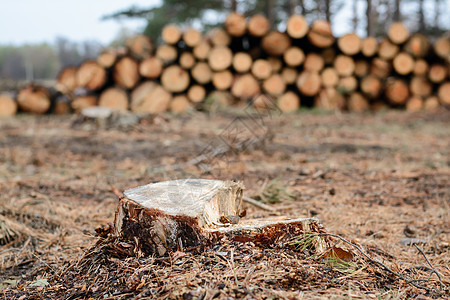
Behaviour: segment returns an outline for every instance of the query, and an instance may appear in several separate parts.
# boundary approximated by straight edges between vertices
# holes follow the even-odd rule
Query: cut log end
[[[390,27],[388,31],[388,36],[391,41],[396,44],[402,44],[407,41],[410,35],[410,33],[406,26],[402,23],[400,22],[394,22]]]
[[[178,26],[174,24],[169,24],[164,27],[161,33],[161,37],[164,42],[168,44],[176,44],[181,38],[182,33],[181,32]]]
[[[347,55],[354,55],[360,52],[362,44],[361,40],[357,34],[353,33],[349,33],[339,38],[337,43],[339,48],[342,52],[343,53]]]
[[[291,40],[286,34],[276,31],[271,31],[265,36],[263,38],[261,42],[261,46],[267,54],[276,56],[280,56],[284,54],[284,53],[291,45]]]
[[[335,39],[332,33],[332,30],[330,25],[328,21],[322,20],[316,20],[312,25],[310,30],[308,34],[308,38],[311,43],[315,46],[319,48],[324,48],[329,47],[333,44]]]
[[[240,14],[236,13],[232,13],[226,18],[225,23],[225,27],[227,32],[232,36],[236,37],[240,37],[244,35],[246,31],[247,27],[246,21],[244,16]]]
[[[18,107],[17,103],[14,99],[14,98],[7,94],[0,94],[0,117],[6,117],[13,116],[16,114]]]
[[[123,112],[128,110],[128,98],[127,94],[123,89],[119,88],[109,88],[101,93],[98,105],[100,106],[109,108],[114,110],[123,111]]]
[[[23,89],[19,91],[17,98],[17,102],[20,109],[24,111],[36,114],[43,114],[47,112],[50,108],[51,104],[50,95],[47,89],[43,87],[35,85],[29,85]]]
[[[144,113],[160,113],[166,111],[169,107],[172,97],[171,93],[170,93],[160,85],[155,82],[148,81],[141,84],[136,88],[135,88],[131,94],[131,109],[133,112]]]
[[[265,35],[269,30],[270,29],[270,25],[269,21],[265,16],[258,14],[256,14],[251,17],[248,23],[248,30],[249,34],[254,36],[257,37],[261,37]]]
[[[295,39],[299,39],[304,37],[307,33],[309,29],[308,23],[304,17],[305,16],[299,15],[293,15],[287,20],[286,30],[289,36]]]
[[[164,70],[161,76],[161,83],[165,89],[171,92],[181,92],[185,91],[188,87],[190,82],[189,74],[185,70],[180,67],[176,65],[172,65]]]

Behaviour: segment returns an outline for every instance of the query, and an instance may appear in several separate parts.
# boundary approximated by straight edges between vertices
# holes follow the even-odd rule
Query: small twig
[[[245,202],[253,205],[264,210],[269,211],[276,211],[274,210],[276,209],[271,206],[267,205],[249,197],[245,196],[243,196],[243,201],[245,201]]]
[[[123,199],[125,197],[123,193],[118,190],[114,185],[111,185],[111,189],[114,194],[119,198],[119,200]]]
[[[443,287],[442,279],[440,275],[431,263],[421,248],[420,249],[416,243],[413,243],[413,244],[415,247],[422,255],[423,256],[430,267],[432,271],[431,270],[431,274],[436,274],[439,280],[441,288]]]
[[[372,258],[367,254],[361,248],[355,244],[338,235],[329,233],[320,233],[318,234],[324,236],[329,236],[337,238],[358,250],[360,253],[370,261],[379,265],[385,269],[385,270],[394,275],[400,279],[405,281],[407,283],[412,285],[417,288],[425,290],[429,292],[438,292],[434,290],[424,286],[417,284],[416,285],[413,281],[406,278],[400,274],[394,271],[386,265],[380,261]]]

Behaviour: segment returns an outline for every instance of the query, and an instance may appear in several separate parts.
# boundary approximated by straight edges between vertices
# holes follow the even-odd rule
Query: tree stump
[[[256,245],[263,246],[274,245],[282,241],[288,242],[295,236],[308,232],[320,233],[325,232],[316,219],[302,219],[254,221],[250,220],[239,224],[242,211],[243,184],[229,181],[198,179],[182,179],[177,180],[155,183],[126,190],[121,198],[116,211],[113,230],[113,236],[117,239],[115,244],[124,247],[126,253],[140,257],[149,255],[166,256],[172,251],[202,250],[215,244],[225,237],[238,242],[252,242]],[[318,236],[313,238],[316,252],[323,252],[328,244],[322,237]]]

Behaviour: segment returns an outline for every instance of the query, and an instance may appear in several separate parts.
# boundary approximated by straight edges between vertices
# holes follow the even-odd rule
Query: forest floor
[[[409,299],[447,298],[450,290],[450,112],[444,109],[435,113],[410,113],[395,111],[361,115],[309,111],[291,115],[263,117],[256,114],[225,112],[216,114],[194,113],[184,116],[168,115],[144,118],[139,122],[105,123],[87,122],[76,116],[41,116],[19,115],[11,119],[0,119],[0,297],[6,299],[128,299],[132,298],[181,299],[265,299],[269,298],[292,299]],[[201,253],[177,252],[167,257],[117,258],[96,246],[95,229],[112,222],[118,201],[112,186],[120,191],[153,182],[190,177],[241,180],[246,188],[244,195],[263,200],[275,210],[269,212],[246,203],[247,219],[277,216],[318,218],[328,233],[338,235],[354,245],[341,241],[339,245],[352,254],[350,262],[309,255],[308,250],[279,245],[262,248],[251,244],[223,243]],[[220,155],[208,155],[218,149],[230,149]],[[357,245],[370,259],[353,246]]]

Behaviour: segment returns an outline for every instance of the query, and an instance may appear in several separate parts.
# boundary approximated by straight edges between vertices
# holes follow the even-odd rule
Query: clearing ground
[[[450,111],[442,110],[432,114],[411,114],[393,111],[367,115],[305,112],[262,119],[255,115],[228,113],[212,115],[196,113],[180,117],[170,115],[144,118],[136,124],[86,122],[77,116],[20,116],[0,120],[0,294],[4,299],[85,299],[174,298],[187,299],[238,298],[255,299],[278,298],[300,299],[331,298],[367,298],[396,299],[408,297],[419,299],[448,297],[450,278],[450,225]],[[266,248],[226,241],[203,253],[178,252],[166,258],[133,258],[116,257],[100,244],[96,247],[95,229],[113,221],[117,200],[111,185],[121,191],[151,182],[188,177],[241,180],[246,187],[245,195],[265,201],[275,209],[271,212],[247,204],[247,219],[272,216],[317,217],[329,233],[336,234],[359,246],[373,258],[384,263],[392,272],[365,257],[355,248],[344,242],[338,245],[354,253],[351,261],[330,260],[312,255],[304,244],[300,249],[284,244],[276,244]],[[215,156],[210,154],[217,149],[230,149]]]

